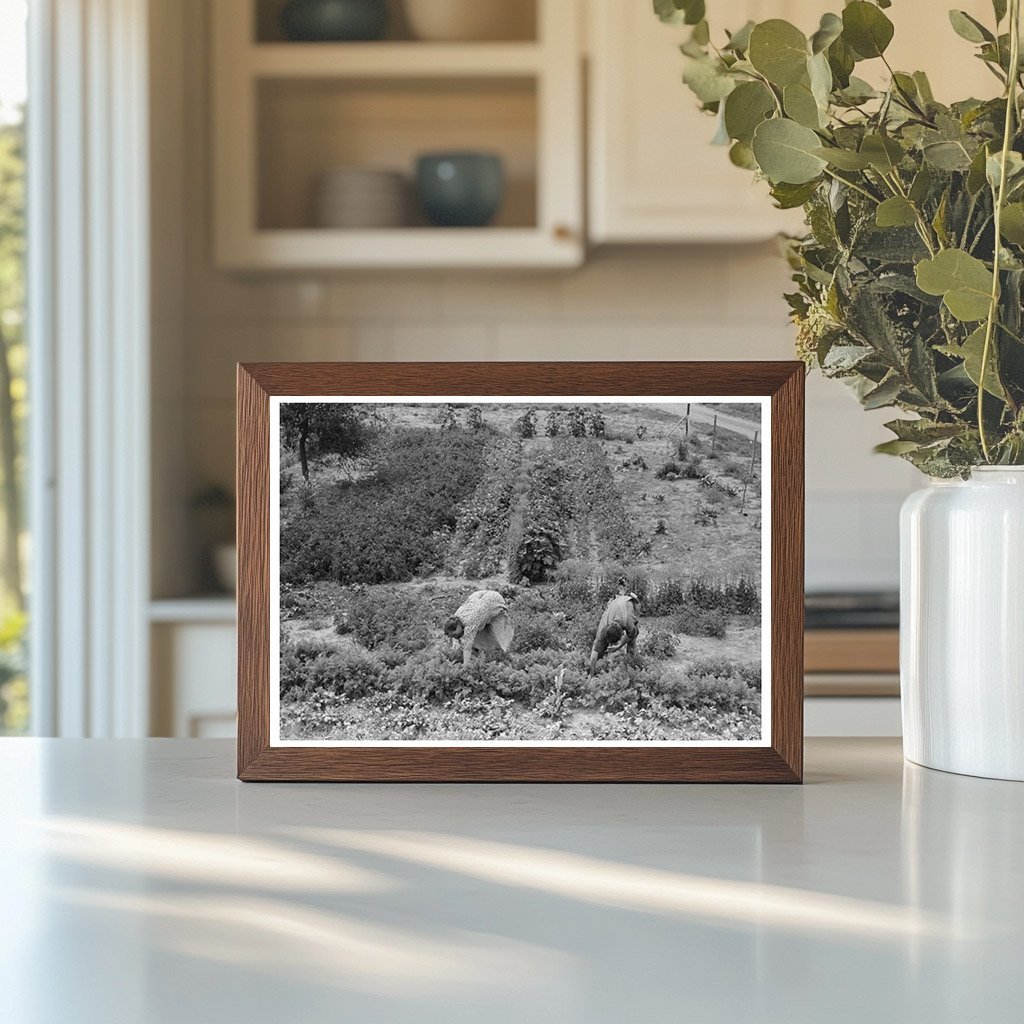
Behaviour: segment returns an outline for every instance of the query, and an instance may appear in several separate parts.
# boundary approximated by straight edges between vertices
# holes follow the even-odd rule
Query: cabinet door
[[[589,6],[590,52],[589,230],[592,242],[691,242],[766,238],[780,231],[799,231],[803,221],[798,211],[777,212],[767,197],[767,187],[730,163],[725,148],[709,145],[716,128],[714,120],[700,113],[691,94],[680,81],[684,62],[678,49],[689,29],[659,23],[648,0],[586,0]],[[928,71],[937,97],[944,101],[997,94],[998,84],[973,56],[973,46],[953,34],[945,7],[928,0],[901,0],[886,12],[895,23],[897,33],[888,56],[896,68]],[[708,16],[716,39],[724,28],[737,29],[748,19],[787,18],[809,35],[817,27],[821,12],[842,9],[843,3],[824,0],[708,0]],[[968,0],[958,4],[987,24],[993,21],[990,0]],[[877,83],[888,76],[880,61],[861,63],[857,73]]]
[[[801,217],[774,210],[764,183],[755,183],[750,173],[730,164],[726,148],[709,144],[716,131],[716,121],[698,110],[695,100],[680,78],[685,63],[678,48],[690,29],[660,23],[647,0],[590,0],[589,231],[593,242],[694,242],[767,238],[779,232],[799,229]],[[731,0],[727,3],[708,3],[713,34],[740,27],[746,20],[778,16],[796,19],[799,4],[780,0]],[[821,1],[801,0],[804,7],[821,9]]]

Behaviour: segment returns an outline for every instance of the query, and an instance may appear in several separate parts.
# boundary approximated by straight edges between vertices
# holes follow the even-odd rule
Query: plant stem
[[[912,208],[917,222],[917,232],[928,250],[930,255],[935,257],[936,251],[932,243],[931,229],[920,210],[909,198],[898,176],[898,172],[894,168],[891,175],[882,175],[883,180],[890,184],[898,196],[906,200]],[[943,249],[940,238],[936,237],[935,242]]]
[[[839,176],[826,167],[824,173],[836,181],[850,188],[864,196],[877,206],[880,200],[869,192],[857,184]]]
[[[978,386],[978,421],[980,441],[986,462],[991,463],[992,457],[984,421],[984,403],[986,376],[992,348],[993,335],[998,314],[1001,262],[1001,233],[1002,215],[1006,194],[1007,168],[1016,117],[1016,94],[1018,83],[1019,61],[1019,26],[1020,0],[1010,0],[1009,16],[1010,56],[1010,71],[1008,75],[1005,119],[998,190],[995,197],[993,274],[988,319],[987,317]]]

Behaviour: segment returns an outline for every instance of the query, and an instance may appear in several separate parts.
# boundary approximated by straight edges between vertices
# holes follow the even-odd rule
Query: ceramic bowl
[[[345,229],[398,228],[406,223],[408,188],[405,176],[396,172],[368,168],[350,167],[333,169],[324,173],[319,182],[316,198],[316,221],[319,227]]]
[[[291,0],[281,12],[281,23],[285,38],[294,41],[367,41],[381,39],[386,31],[388,19],[387,0]]]
[[[427,219],[435,226],[479,227],[490,223],[500,207],[504,194],[504,174],[502,159],[494,154],[478,152],[449,152],[422,155],[417,162],[416,187],[418,197]]]
[[[404,0],[404,8],[409,27],[416,38],[426,41],[473,41],[518,40],[533,38],[535,33],[533,23],[535,19],[533,3],[528,0],[425,0]]]

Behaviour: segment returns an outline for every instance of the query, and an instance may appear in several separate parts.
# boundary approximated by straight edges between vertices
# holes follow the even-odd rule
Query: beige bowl
[[[425,41],[478,41],[523,40],[535,38],[535,5],[533,0],[403,0],[406,17],[414,36]]]
[[[316,197],[316,223],[321,228],[354,229],[399,228],[406,222],[408,206],[408,184],[402,174],[365,168],[338,168],[327,172],[321,177]]]

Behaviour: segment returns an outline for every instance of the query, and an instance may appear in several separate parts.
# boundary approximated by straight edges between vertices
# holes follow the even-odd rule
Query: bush
[[[353,595],[344,611],[335,616],[335,625],[337,632],[349,631],[365,647],[370,650],[386,645],[406,652],[419,651],[427,647],[440,628],[439,618],[444,617],[446,609],[437,609],[430,601],[416,594],[402,593],[384,589],[376,589]]]
[[[641,636],[640,649],[643,656],[658,660],[670,659],[675,653],[677,648],[677,640],[674,634],[666,630],[658,629]]]
[[[321,488],[313,505],[282,512],[281,537],[281,583],[294,584],[333,578],[342,584],[401,582],[442,565],[458,509],[478,484],[483,472],[486,437],[481,431],[408,429],[395,430],[392,442],[380,456],[374,474],[359,481]]]
[[[564,632],[548,609],[530,609],[523,606],[521,602],[516,602],[513,608],[513,614],[515,630],[511,649],[511,653],[517,653],[552,650],[559,651],[562,647]]]
[[[705,609],[691,603],[684,607],[677,615],[674,620],[674,631],[685,635],[710,637],[720,639],[725,637],[727,625],[727,615],[719,608]]]
[[[681,579],[669,578],[661,581],[657,584],[651,586],[644,605],[645,613],[655,617],[670,614],[677,611],[687,604],[687,586]]]
[[[574,406],[569,410],[568,419],[569,434],[573,437],[577,438],[581,438],[586,435],[587,421],[586,411],[581,406]]]
[[[733,679],[738,680],[748,687],[759,689],[761,685],[761,670],[760,665],[753,663],[739,663],[731,661],[723,657],[709,657],[711,658],[696,659],[689,665],[688,674],[692,677],[711,677],[721,679]]]
[[[536,437],[537,417],[535,410],[529,409],[514,421],[514,429],[516,434],[520,437],[526,439]]]
[[[371,692],[379,685],[384,666],[373,654],[353,648],[335,648],[321,641],[301,642],[282,645],[280,668],[280,690],[282,698],[297,699],[308,696],[319,690],[333,696],[358,697]]]
[[[713,526],[717,525],[720,510],[712,505],[702,503],[698,508],[694,516],[694,524],[700,526]]]

